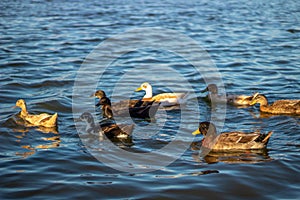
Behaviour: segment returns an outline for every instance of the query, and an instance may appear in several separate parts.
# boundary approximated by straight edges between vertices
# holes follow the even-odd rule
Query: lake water
[[[63,1],[53,0],[11,1],[5,0],[0,2],[0,98],[1,102],[0,133],[0,179],[0,199],[39,199],[43,198],[60,199],[117,199],[121,198],[130,199],[243,199],[298,199],[300,195],[300,116],[268,116],[260,114],[258,106],[243,108],[220,105],[213,108],[203,100],[201,92],[209,81],[225,87],[227,93],[246,94],[257,92],[265,94],[270,102],[280,99],[300,99],[300,9],[299,2],[290,0],[258,1],[232,0],[226,1],[175,1],[167,0],[154,2],[149,0],[141,1]],[[166,111],[160,108],[154,120],[148,121],[126,117],[117,119],[118,123],[135,123],[132,145],[113,144],[95,140],[86,143],[79,125],[73,121],[81,114],[77,109],[89,110],[99,122],[100,116],[93,106],[96,100],[88,97],[97,89],[103,89],[114,101],[131,98],[141,98],[144,92],[133,92],[145,80],[152,84],[154,94],[171,91],[191,93],[188,102],[178,110]],[[266,150],[256,152],[248,151],[237,154],[220,154],[201,157],[198,142],[202,136],[194,138],[190,133],[198,127],[198,122],[211,119],[219,123],[218,131],[230,131],[234,130],[249,131],[259,130],[263,132],[274,131]],[[59,113],[58,130],[24,126],[17,117],[19,110],[12,108],[19,97],[25,99],[30,112]]]

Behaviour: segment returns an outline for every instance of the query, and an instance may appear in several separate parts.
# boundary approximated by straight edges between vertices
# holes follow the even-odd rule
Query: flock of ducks
[[[163,93],[153,96],[152,91],[152,86],[146,82],[139,86],[135,91],[145,91],[144,97],[140,100],[125,100],[118,102],[111,103],[109,98],[103,90],[99,90],[90,96],[100,99],[96,106],[101,108],[103,120],[99,123],[95,123],[94,119],[91,113],[86,112],[81,115],[78,120],[86,122],[86,132],[91,134],[100,135],[101,137],[105,136],[109,139],[130,138],[134,129],[134,125],[122,124],[117,124],[114,120],[114,114],[118,116],[123,116],[129,113],[131,117],[147,119],[148,118],[154,118],[155,114],[160,106],[167,107],[179,105],[185,103],[187,100],[188,93]],[[259,131],[246,133],[237,131],[229,132],[225,132],[217,134],[216,128],[214,124],[209,122],[200,122],[197,130],[192,133],[194,135],[203,134],[202,146],[210,149],[216,151],[259,149],[265,148],[273,132],[265,134],[260,133]],[[208,92],[206,99],[211,102],[222,103],[226,103],[238,106],[251,106],[256,104],[260,104],[260,112],[281,115],[279,114],[300,115],[300,100],[279,100],[269,104],[266,96],[258,93],[250,96],[244,95],[218,95],[218,87],[214,84],[209,84],[201,93]],[[57,127],[57,113],[51,115],[44,113],[36,115],[28,113],[25,101],[20,98],[16,103],[15,107],[21,108],[20,117],[27,122],[34,126],[53,127]],[[209,136],[213,136],[214,143],[209,140]]]

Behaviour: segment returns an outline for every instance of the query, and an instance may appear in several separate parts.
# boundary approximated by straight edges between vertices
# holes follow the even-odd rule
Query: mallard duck
[[[262,134],[259,132],[252,132],[248,133],[236,131],[232,132],[224,132],[218,135],[217,136],[216,129],[216,128],[214,124],[209,122],[201,122],[198,129],[192,133],[193,135],[202,134],[203,134],[204,138],[202,141],[202,146],[210,149],[214,151],[238,150],[255,149],[261,149],[265,147],[266,147],[267,143],[268,143],[269,139],[273,132],[271,130],[270,132],[266,134]],[[208,131],[210,133],[208,136],[210,140],[206,140],[207,135]]]
[[[118,102],[114,102],[109,104],[110,100],[109,99],[109,103],[106,98],[107,98],[106,93],[102,90],[98,90],[91,96],[97,96],[95,97],[99,98],[99,103],[96,104],[96,106],[100,106],[101,104],[105,104],[108,105],[103,108],[107,109],[107,116],[110,115],[110,111],[112,115],[112,113],[108,108],[112,109],[113,113],[117,116],[125,116],[129,113],[131,117],[140,118],[144,118],[142,119],[149,118],[154,118],[155,115],[159,107],[159,103],[154,103],[154,101],[131,100],[125,100]],[[103,98],[105,99],[101,102],[102,97]]]
[[[274,114],[294,114],[299,115],[300,113],[300,100],[278,100],[273,103],[274,104],[269,105],[268,102],[267,98],[265,95],[256,93],[253,98],[250,104],[251,105],[253,105],[257,103],[260,104],[260,111],[267,113]]]
[[[103,120],[101,124],[95,124],[94,118],[93,118],[92,114],[88,112],[83,112],[85,113],[82,113],[78,120],[78,121],[82,121],[86,122],[86,129],[85,127],[86,132],[90,134],[103,136],[104,134],[108,139],[119,138],[127,138],[131,137],[132,132],[134,128],[134,124],[129,125],[125,124],[117,124],[110,120],[111,121],[104,121]]]
[[[143,90],[146,92],[142,100],[145,101],[151,101],[160,102],[162,106],[173,106],[185,103],[188,93],[163,93],[153,96],[152,90],[152,86],[147,82],[145,82],[139,86],[135,91],[139,91]]]
[[[110,99],[106,97],[102,97],[99,101],[100,102],[96,105],[101,105],[102,107],[102,111],[103,117],[110,119],[114,118],[113,117],[113,113],[111,107],[111,103]]]
[[[207,92],[209,92],[208,96],[207,94],[207,99],[210,101],[214,101],[217,103],[226,103],[238,106],[249,106],[251,101],[253,97],[253,94],[252,96],[242,95],[234,95],[230,94],[224,95],[219,95],[218,92],[218,88],[216,84],[209,84],[205,89],[201,91],[202,93]]]
[[[56,127],[58,114],[56,113],[52,115],[45,113],[37,114],[39,115],[29,114],[27,111],[27,107],[25,101],[22,99],[18,99],[20,100],[17,100],[15,107],[19,107],[21,108],[20,117],[26,121],[27,122],[35,126],[52,127]]]

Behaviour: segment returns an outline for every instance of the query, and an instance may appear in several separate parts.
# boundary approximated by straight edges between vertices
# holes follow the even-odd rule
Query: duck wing
[[[276,101],[268,107],[271,109],[273,113],[285,113],[296,114],[300,114],[300,100],[280,100]]]
[[[160,103],[157,103],[153,104],[153,102],[145,106],[137,107],[130,108],[129,111],[131,117],[140,118],[144,118],[142,119],[149,118],[154,118],[155,115],[159,107]]]
[[[41,113],[43,114],[36,115],[28,114],[25,118],[25,120],[34,125],[40,126],[38,125],[43,125],[49,121],[51,122],[52,120],[51,120],[54,115],[54,117],[53,121],[54,120],[56,121],[57,114],[53,115],[50,115],[46,113]]]
[[[255,141],[260,135],[260,133],[254,133],[234,132],[225,132],[216,137],[216,141],[212,148],[212,150],[217,151],[222,151],[227,150],[231,151],[234,150],[253,149],[260,149],[264,147],[264,143],[259,143]],[[208,146],[208,143],[204,145]]]
[[[127,108],[128,110],[128,107],[133,107],[141,100],[133,100],[129,99],[131,100],[124,100],[117,102],[112,103],[112,106],[114,110],[119,110]]]
[[[258,133],[253,133],[235,132],[224,132],[219,136],[218,141],[224,143],[246,143],[254,141],[258,138],[260,134]]]
[[[120,125],[114,124],[107,124],[105,125],[101,125],[102,132],[106,135],[106,137],[110,139],[115,138],[122,137],[126,137],[130,136],[130,135],[122,130],[119,126]]]
[[[118,124],[118,125],[121,130],[129,135],[131,135],[133,131],[134,127],[134,124]]]
[[[181,99],[185,97],[186,95],[186,93],[163,93],[156,95],[152,97],[152,100],[160,102],[162,101],[166,101],[176,99]]]
[[[40,120],[40,125],[47,127],[55,127],[57,123],[57,118],[58,116],[56,112],[54,115],[48,115],[48,117],[46,117]]]

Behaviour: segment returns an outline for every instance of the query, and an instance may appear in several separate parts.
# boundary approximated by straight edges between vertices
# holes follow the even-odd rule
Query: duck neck
[[[146,94],[144,95],[143,99],[151,99],[152,97],[152,86],[149,85],[145,90]]]
[[[269,105],[268,106],[268,101],[266,97],[262,97],[264,98],[261,98],[259,102],[260,104],[260,110],[263,111],[267,109],[268,109]]]
[[[106,104],[107,105],[103,105],[102,107],[103,117],[110,118],[114,117],[113,116],[113,115],[112,111],[111,106]]]
[[[25,103],[21,108],[21,116],[25,117],[26,116],[28,115],[27,109]]]
[[[260,102],[260,106],[266,106],[267,108],[268,104],[268,101],[267,97],[263,97],[262,99],[261,97],[259,104]]]
[[[95,124],[93,118],[91,121],[87,123],[86,130],[88,132],[90,132],[95,129]]]

